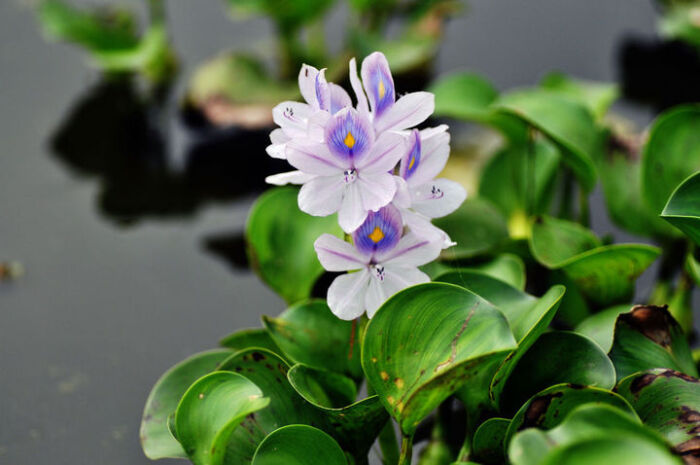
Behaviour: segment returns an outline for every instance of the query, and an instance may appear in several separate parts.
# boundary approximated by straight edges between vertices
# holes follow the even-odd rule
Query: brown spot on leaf
[[[619,315],[619,321],[623,322],[649,339],[665,348],[670,346],[671,342],[671,336],[670,332],[673,320],[667,309],[667,306],[638,305],[632,308],[631,312]]]
[[[681,406],[681,413],[678,418],[681,422],[688,423],[696,423],[700,422],[700,412],[692,409],[687,406]]]
[[[540,425],[544,419],[547,411],[553,399],[562,396],[563,392],[555,392],[555,393],[539,396],[532,401],[525,412],[522,425],[520,426],[519,430]]]
[[[260,361],[266,359],[265,355],[259,352],[254,352],[253,351],[252,356],[255,362]]]
[[[694,438],[679,444],[675,447],[675,451],[680,455],[684,462],[688,465],[700,465],[700,437],[694,437]]]

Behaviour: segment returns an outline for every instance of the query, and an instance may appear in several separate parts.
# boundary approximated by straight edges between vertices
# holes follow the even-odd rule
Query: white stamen
[[[381,282],[383,282],[385,278],[385,271],[383,266],[379,264],[375,264],[377,265],[371,265],[370,269],[371,269],[373,276]]]

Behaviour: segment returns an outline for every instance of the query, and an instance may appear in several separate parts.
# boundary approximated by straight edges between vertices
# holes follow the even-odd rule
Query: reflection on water
[[[97,202],[101,213],[110,220],[121,225],[128,225],[150,217],[181,217],[191,215],[207,203],[229,201],[265,189],[264,177],[285,170],[285,162],[265,156],[264,147],[269,143],[268,130],[252,131],[199,129],[200,135],[189,145],[182,163],[176,163],[167,141],[168,114],[166,105],[167,93],[159,92],[154,95],[143,95],[130,79],[102,80],[82,95],[53,135],[51,144],[53,155],[73,171],[83,176],[96,178],[100,184]]]

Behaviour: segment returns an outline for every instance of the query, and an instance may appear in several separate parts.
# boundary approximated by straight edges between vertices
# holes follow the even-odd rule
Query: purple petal
[[[418,130],[414,129],[409,136],[409,141],[408,148],[401,162],[400,173],[401,177],[407,180],[417,171],[421,163],[421,145],[420,134]]]
[[[328,83],[325,78],[325,69],[322,69],[317,75],[315,81],[315,94],[318,105],[319,110],[329,111],[331,106],[331,101],[330,88]]]
[[[393,172],[402,155],[405,153],[406,147],[405,138],[399,134],[395,133],[383,133],[377,139],[367,156],[364,157],[355,163],[355,167],[362,173]]]
[[[325,139],[331,153],[345,164],[350,163],[354,168],[354,163],[368,153],[374,143],[374,132],[369,120],[363,117],[355,110],[351,108],[347,108],[334,115],[329,121],[325,130]]]
[[[395,92],[393,79],[385,56],[380,52],[374,52],[363,60],[361,72],[363,83],[366,91],[373,111],[376,117],[380,116],[387,110],[392,107],[395,101]]]
[[[445,124],[435,128],[428,128],[420,131],[421,147],[421,152],[420,165],[416,168],[411,176],[407,180],[409,186],[414,187],[431,181],[442,172],[449,156],[450,148],[449,144],[450,137]]]
[[[330,82],[330,110],[331,114],[335,114],[339,111],[347,107],[352,107],[352,102],[350,97],[344,89],[338,85]]]
[[[395,265],[396,266],[420,266],[435,260],[439,255],[441,249],[442,241],[431,238],[423,238],[411,232],[404,236],[394,248],[375,255],[374,260],[378,263]]]
[[[353,234],[353,240],[356,248],[362,252],[371,255],[379,254],[393,249],[399,242],[403,230],[403,226],[400,213],[396,207],[389,205],[375,212],[370,211],[365,221]]]

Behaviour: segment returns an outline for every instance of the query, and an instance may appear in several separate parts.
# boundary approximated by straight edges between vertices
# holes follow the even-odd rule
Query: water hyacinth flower
[[[354,271],[337,277],[328,289],[327,301],[330,308],[335,315],[344,320],[351,320],[361,316],[365,311],[370,319],[382,304],[390,297],[401,290],[413,285],[430,281],[429,276],[420,271],[417,267],[435,260],[441,251],[441,242],[422,238],[411,232],[402,236],[403,224],[400,211],[391,204],[375,212],[371,212],[361,226],[352,235],[353,245],[329,234],[324,234],[316,240],[314,246],[322,266],[329,271]]]
[[[448,158],[450,137],[445,125],[419,131],[414,129],[407,136],[407,149],[401,160],[398,171],[401,180],[398,184],[397,194],[394,202],[400,209],[405,224],[418,235],[429,237],[442,237],[444,248],[454,245],[446,233],[432,224],[429,219],[446,216],[456,210],[466,198],[467,194],[465,190],[459,183],[443,178],[435,179],[444,168]]]

